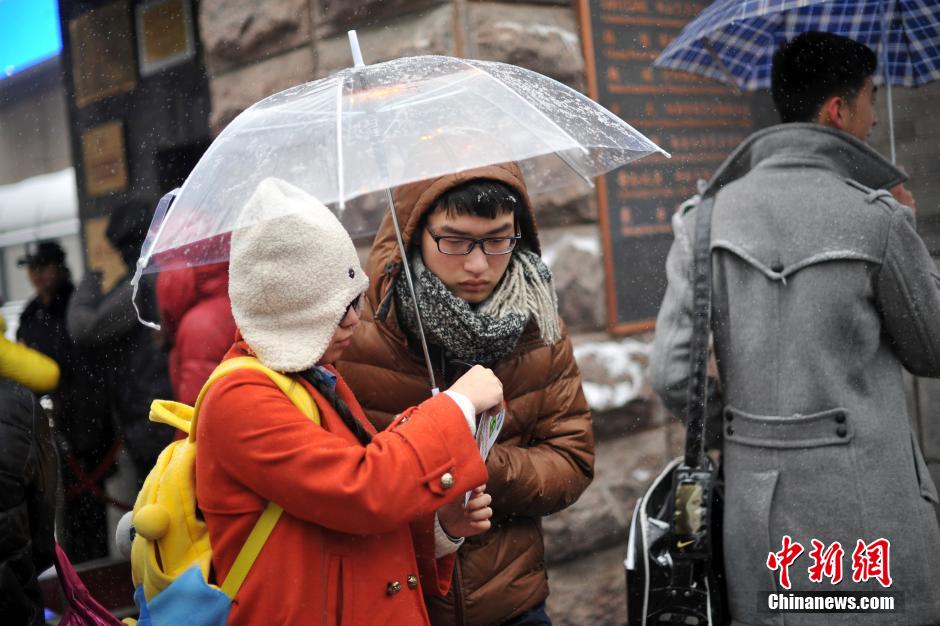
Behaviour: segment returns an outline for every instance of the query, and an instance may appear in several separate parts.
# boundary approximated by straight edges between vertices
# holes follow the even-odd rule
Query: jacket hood
[[[504,183],[518,193],[524,204],[524,218],[520,228],[523,239],[534,252],[540,254],[540,245],[531,202],[521,170],[516,163],[505,163],[476,168],[403,185],[394,189],[392,195],[406,251],[411,248],[416,229],[424,216],[434,208],[437,199],[450,189],[472,180],[489,179]],[[368,292],[371,301],[377,308],[387,295],[394,279],[400,270],[401,259],[391,215],[387,211],[377,232],[366,268],[370,281]]]
[[[815,123],[788,123],[774,126],[756,132],[737,147],[718,169],[701,193],[713,193],[756,168],[765,164],[807,166],[815,163],[873,189],[886,189],[906,181],[907,176],[867,144],[849,134]]]
[[[184,315],[201,302],[218,297],[228,298],[228,263],[220,263],[201,266],[184,268],[160,273],[157,279],[157,294],[162,320],[170,336],[174,335]]]

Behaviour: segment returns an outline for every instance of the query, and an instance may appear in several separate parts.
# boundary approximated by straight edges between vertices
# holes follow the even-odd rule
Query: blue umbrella
[[[783,43],[804,31],[825,31],[849,37],[876,50],[882,62],[881,72],[888,87],[888,106],[892,161],[895,157],[890,85],[915,87],[940,78],[940,1],[929,0],[718,0],[704,10],[696,19],[689,23],[655,61],[657,67],[696,73],[731,84],[742,90],[755,90],[769,87],[773,52]]]

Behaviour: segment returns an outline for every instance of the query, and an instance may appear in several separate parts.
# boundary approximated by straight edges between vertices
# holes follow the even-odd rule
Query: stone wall
[[[311,34],[312,27],[309,2],[305,0],[279,0],[260,3],[249,0],[203,0],[199,6],[199,28],[204,50],[206,68],[209,75],[211,104],[210,127],[215,135],[240,112],[255,102],[273,93],[314,78],[314,61]]]

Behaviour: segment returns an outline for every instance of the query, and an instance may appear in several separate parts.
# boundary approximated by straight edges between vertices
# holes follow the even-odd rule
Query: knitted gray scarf
[[[491,366],[511,353],[530,319],[534,317],[539,327],[542,339],[548,344],[554,344],[561,336],[556,297],[550,270],[538,255],[528,250],[516,249],[501,281],[488,299],[474,306],[452,293],[438,277],[426,268],[419,252],[412,255],[411,266],[417,297],[420,303],[423,326],[428,343],[443,347],[448,358]],[[396,283],[395,296],[399,322],[415,337],[418,333],[415,305],[402,274]]]

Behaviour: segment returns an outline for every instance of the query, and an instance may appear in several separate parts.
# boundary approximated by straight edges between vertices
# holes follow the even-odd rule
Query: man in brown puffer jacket
[[[521,171],[513,164],[484,167],[396,188],[393,198],[405,241],[437,384],[443,387],[476,363],[492,368],[503,384],[508,414],[497,443],[489,454],[487,491],[493,496],[493,528],[481,536],[466,539],[459,550],[452,588],[447,596],[425,597],[433,625],[491,626],[551,624],[544,610],[548,592],[541,519],[574,503],[593,478],[594,443],[590,411],[581,388],[581,379],[564,326],[557,313],[557,301],[550,272],[542,260],[532,209]],[[430,391],[424,357],[418,338],[414,302],[405,283],[390,214],[385,216],[366,266],[370,279],[361,325],[337,366],[377,428],[387,427],[397,412],[428,397]]]

